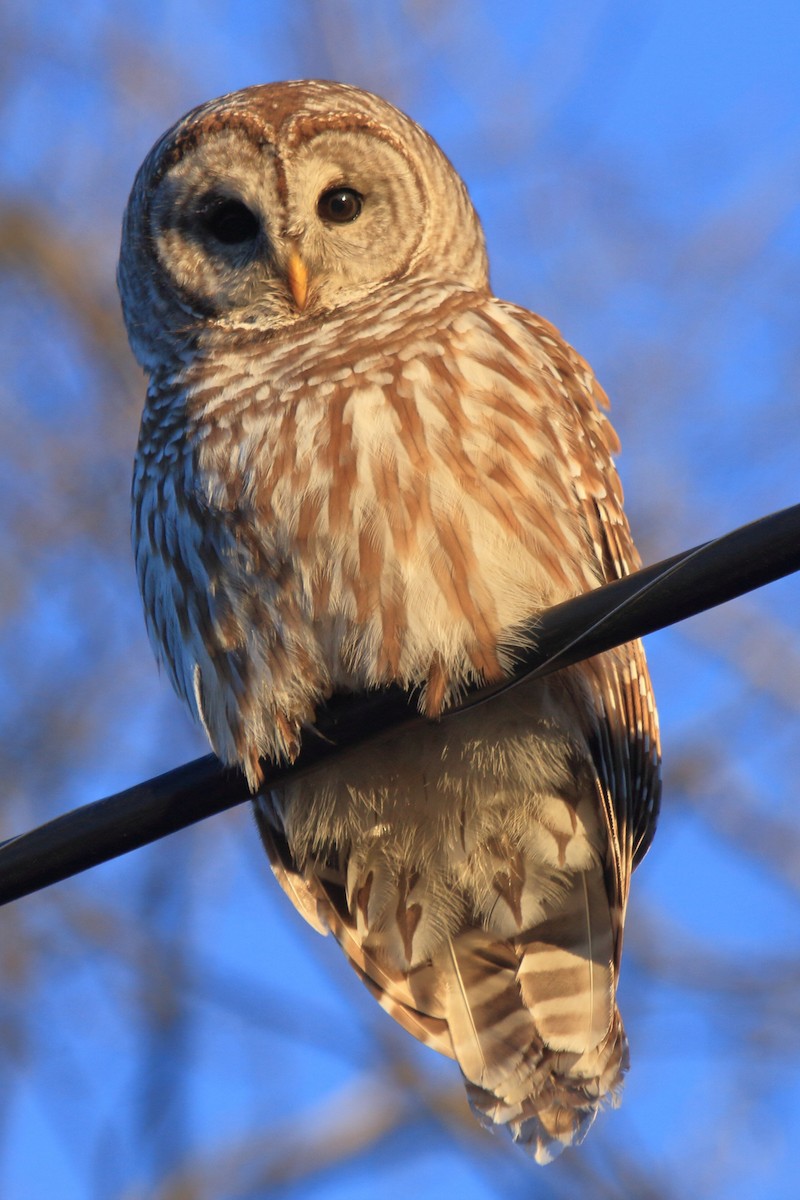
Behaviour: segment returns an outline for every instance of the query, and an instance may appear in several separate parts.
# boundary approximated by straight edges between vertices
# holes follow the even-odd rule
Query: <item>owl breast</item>
[[[427,711],[436,713],[454,690],[473,678],[496,678],[509,664],[521,624],[540,608],[594,585],[599,577],[573,497],[575,447],[569,378],[548,347],[549,326],[525,313],[489,299],[477,310],[474,293],[417,283],[405,291],[396,286],[373,322],[368,311],[298,324],[283,338],[247,326],[236,330],[236,356],[225,355],[232,330],[211,331],[171,403],[179,407],[184,442],[172,445],[162,411],[156,424],[162,444],[151,444],[143,427],[136,515],[152,534],[140,545],[139,568],[155,641],[222,758],[240,759],[245,747],[263,754],[282,750],[281,719],[296,727],[330,688],[376,686],[389,680],[426,685]],[[179,454],[186,460],[183,472],[158,470]]]

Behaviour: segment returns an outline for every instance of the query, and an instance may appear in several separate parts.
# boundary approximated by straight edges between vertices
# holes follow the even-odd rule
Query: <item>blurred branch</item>
[[[610,584],[553,607],[530,625],[531,649],[522,653],[513,678],[473,692],[441,719],[452,720],[464,709],[486,701],[524,678],[547,674],[683,619],[800,569],[800,505],[796,505]],[[249,797],[246,782],[238,771],[224,768],[212,754],[124,792],[73,811],[0,846],[0,903],[6,903],[237,805]],[[395,687],[361,695],[335,697],[319,714],[296,761],[287,765],[265,764],[265,789],[318,767],[323,762],[392,729],[425,721],[411,706],[413,697]]]
[[[266,1145],[263,1131],[239,1139],[200,1158],[196,1155],[161,1183],[154,1195],[157,1200],[214,1200],[223,1195],[233,1200],[278,1194],[329,1174],[335,1167],[354,1162],[379,1149],[384,1162],[394,1157],[403,1162],[408,1156],[408,1139],[392,1141],[393,1136],[433,1117],[442,1133],[472,1159],[492,1195],[531,1194],[530,1160],[506,1155],[507,1139],[476,1128],[461,1086],[438,1085],[416,1071],[410,1060],[404,1056],[378,1074],[364,1072],[334,1093],[304,1108],[300,1115],[274,1129]],[[678,1193],[658,1182],[652,1169],[646,1176],[628,1155],[605,1148],[605,1159],[610,1159],[621,1183],[580,1154],[564,1156],[555,1172],[536,1179],[536,1195],[543,1200],[572,1200],[589,1195],[598,1200],[672,1200]]]
[[[379,1140],[414,1117],[403,1094],[372,1075],[365,1075],[303,1111],[302,1119],[284,1123],[272,1131],[267,1141],[262,1128],[252,1135],[245,1135],[216,1150],[192,1156],[152,1192],[153,1200],[183,1200],[187,1195],[202,1200],[214,1200],[222,1196],[243,1200],[256,1195],[266,1195],[317,1176],[371,1148]],[[129,1193],[130,1200],[141,1195],[137,1192]]]
[[[796,894],[800,893],[800,834],[791,819],[780,815],[782,797],[776,796],[774,805],[765,805],[757,794],[751,791],[735,770],[707,744],[702,743],[695,747],[687,747],[675,761],[670,773],[676,804],[683,804],[712,826],[716,836],[725,838],[741,852],[773,872],[783,885]]]
[[[767,696],[784,709],[789,717],[794,718],[800,711],[800,651],[796,630],[773,613],[766,613],[751,603],[716,614],[714,621],[704,619],[693,627],[690,637],[742,678],[743,685]]]
[[[111,303],[110,290],[92,280],[89,269],[92,259],[83,246],[65,236],[43,211],[7,204],[0,206],[0,270],[25,272],[57,299],[68,314],[78,319],[82,330],[91,343],[93,352],[119,376],[125,390],[134,394],[142,378],[129,353],[116,299]]]

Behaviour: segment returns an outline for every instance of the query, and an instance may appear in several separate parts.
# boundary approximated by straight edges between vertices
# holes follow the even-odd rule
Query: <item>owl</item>
[[[491,294],[482,228],[464,185],[436,143],[414,122],[376,95],[331,82],[297,81],[248,88],[195,108],[158,140],[137,175],[124,220],[118,281],[131,347],[150,379],[133,473],[133,541],[148,630],[158,657],[219,758],[247,773],[260,832],[276,877],[302,916],[323,934],[330,931],[384,1010],[416,1038],[458,1062],[473,1110],[484,1123],[503,1127],[540,1163],[582,1138],[603,1102],[617,1103],[629,1055],[616,997],[629,879],[653,834],[659,797],[658,727],[643,650],[634,642],[440,719],[470,685],[503,680],[530,639],[530,621],[551,605],[625,574],[637,565],[612,456],[619,449],[604,395],[587,364],[546,321]],[[260,791],[263,760],[292,760],[326,698],[390,684],[413,691],[426,717],[412,732],[388,734],[272,791]]]

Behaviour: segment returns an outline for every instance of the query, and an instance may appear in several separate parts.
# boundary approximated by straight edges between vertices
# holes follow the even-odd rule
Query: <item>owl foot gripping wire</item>
[[[421,707],[433,718],[472,681],[502,679],[523,642],[522,623],[553,604],[626,573],[637,564],[612,457],[618,442],[605,414],[606,399],[587,365],[546,321],[491,295],[482,230],[464,186],[436,144],[413,122],[378,97],[336,83],[298,82],[246,89],[189,112],[157,143],[138,174],[125,218],[119,280],[131,346],[150,379],[134,473],[132,535],[150,637],[176,688],[224,761],[241,765],[256,792],[260,759],[296,755],[304,725],[331,690],[364,690],[392,681],[420,689]],[[324,933],[330,930],[380,1004],[413,1035],[458,1061],[476,1114],[504,1127],[542,1163],[582,1137],[604,1100],[615,1102],[628,1056],[616,995],[629,876],[652,838],[659,800],[656,714],[641,645],[633,643],[507,693],[404,741],[397,734],[352,752],[332,767],[255,799],[256,818],[276,876],[302,915]]]

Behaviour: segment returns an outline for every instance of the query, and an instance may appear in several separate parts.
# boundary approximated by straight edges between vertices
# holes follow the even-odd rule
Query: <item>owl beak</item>
[[[306,307],[308,295],[308,270],[296,250],[292,250],[289,256],[287,266],[287,276],[289,287],[297,308],[302,312]]]

